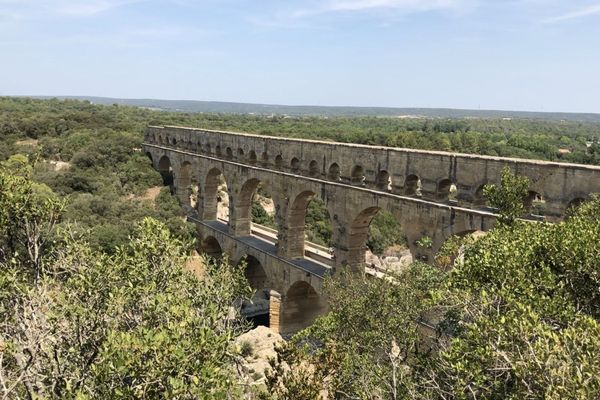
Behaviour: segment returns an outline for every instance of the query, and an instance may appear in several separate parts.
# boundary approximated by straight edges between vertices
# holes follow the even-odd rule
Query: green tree
[[[510,224],[516,219],[523,216],[525,212],[525,207],[524,202],[528,194],[529,180],[525,177],[518,176],[511,171],[509,167],[505,167],[502,172],[501,182],[499,186],[495,184],[489,184],[484,186],[484,195],[488,200],[491,206],[498,209],[499,217],[498,219],[500,223]]]

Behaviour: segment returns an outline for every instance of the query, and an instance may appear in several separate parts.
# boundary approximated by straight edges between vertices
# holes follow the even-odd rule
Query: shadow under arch
[[[303,329],[312,324],[317,317],[326,313],[328,308],[327,303],[308,282],[302,281],[297,281],[288,289],[282,300],[280,315],[280,332],[284,334],[291,334]]]
[[[174,181],[172,164],[169,158],[165,155],[160,158],[158,165],[158,170],[163,180],[163,184],[166,186],[173,186]]]
[[[269,313],[271,282],[264,267],[258,259],[250,255],[242,257],[238,265],[245,262],[244,275],[249,284],[254,291],[251,302],[242,303],[242,314],[252,322],[256,326],[261,325],[269,327]]]
[[[217,260],[222,260],[223,251],[221,246],[218,240],[213,236],[207,236],[201,241],[199,243],[198,249],[199,253],[203,253]]]

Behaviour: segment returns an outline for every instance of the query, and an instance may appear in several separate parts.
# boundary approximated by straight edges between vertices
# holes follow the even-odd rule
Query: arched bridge
[[[201,250],[214,255],[226,253],[234,263],[245,257],[248,261],[247,276],[254,287],[263,295],[269,310],[271,328],[283,332],[292,332],[306,326],[328,306],[321,295],[323,278],[341,267],[364,272],[369,224],[379,210],[384,209],[392,213],[400,223],[414,258],[430,261],[446,239],[455,234],[489,229],[495,224],[495,215],[484,205],[482,189],[486,183],[499,183],[504,165],[531,180],[530,204],[541,203],[547,218],[559,218],[569,206],[583,201],[591,193],[600,192],[600,167],[429,151],[424,151],[275,137],[169,126],[146,128],[143,149],[152,160],[153,166],[165,175],[172,174],[174,190],[182,205],[191,208],[190,187],[197,187],[197,200],[190,220],[196,223]],[[332,251],[305,244],[305,219],[309,203],[315,197],[325,202],[332,223]],[[252,228],[251,212],[252,199],[259,186],[267,188],[275,205],[276,238]],[[223,178],[228,188],[229,220],[217,219],[218,188]],[[429,246],[418,245],[428,236]]]

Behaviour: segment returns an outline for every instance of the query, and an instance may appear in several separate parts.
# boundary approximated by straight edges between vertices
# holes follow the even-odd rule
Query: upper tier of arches
[[[485,184],[500,182],[502,168],[507,165],[520,175],[527,176],[531,183],[530,192],[536,193],[535,202],[527,200],[526,204],[533,213],[557,217],[563,215],[573,200],[588,198],[590,193],[600,192],[600,167],[526,160],[368,146],[282,138],[214,131],[167,127],[149,127],[146,132],[145,139],[147,143],[176,148],[234,162],[278,170],[308,177],[341,183],[399,195],[421,197],[427,200],[478,208],[487,208],[482,189]]]

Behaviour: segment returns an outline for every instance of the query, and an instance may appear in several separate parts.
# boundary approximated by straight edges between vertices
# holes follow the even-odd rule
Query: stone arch
[[[318,163],[316,160],[312,160],[309,164],[309,176],[314,177],[316,177],[320,175]]]
[[[365,173],[364,168],[360,165],[356,165],[352,168],[351,175],[351,183],[355,185],[364,185],[365,181]]]
[[[252,149],[249,153],[248,157],[248,161],[251,165],[255,165],[257,161],[257,156],[255,151],[253,150]]]
[[[209,155],[211,154],[211,144],[207,142],[204,148],[204,152]]]
[[[242,306],[242,314],[256,325],[260,325],[269,326],[269,311],[271,283],[266,270],[259,260],[251,255],[247,255],[240,260],[240,263],[245,262],[244,275],[254,292],[251,302],[245,302]]]
[[[446,178],[439,180],[436,187],[436,194],[435,196],[436,200],[441,201],[445,201],[449,200],[450,195],[453,184],[451,180]]]
[[[300,161],[297,157],[293,157],[291,160],[290,165],[291,171],[295,173],[299,172],[300,170]]]
[[[158,165],[158,170],[161,175],[163,179],[164,186],[172,186],[174,181],[173,178],[173,171],[172,164],[169,158],[165,155],[160,158]]]
[[[281,170],[283,166],[283,159],[282,155],[278,154],[275,158],[275,168]]]
[[[241,258],[238,264],[245,262],[246,266],[244,272],[244,274],[250,285],[254,290],[266,289],[270,289],[270,284],[268,276],[266,270],[258,259],[251,255],[246,255]]]
[[[340,166],[336,163],[332,163],[329,168],[328,173],[328,179],[332,180],[333,181],[339,181],[341,177]]]
[[[231,148],[232,147],[227,147],[226,150],[226,158],[230,160],[233,159],[233,152]]]
[[[243,160],[244,158],[244,150],[242,148],[238,148],[237,153],[237,157],[239,160]]]
[[[411,174],[406,177],[404,185],[404,191],[405,195],[413,196],[414,195],[420,195],[421,189],[421,182],[420,178],[416,175],[415,174]]]
[[[233,209],[233,214],[230,223],[236,236],[248,236],[251,234],[252,224],[252,215],[251,211],[253,199],[258,187],[261,182],[258,178],[252,178],[245,181],[237,195],[236,203]]]
[[[297,281],[288,289],[282,300],[280,315],[280,332],[284,334],[294,333],[311,325],[317,317],[323,314],[327,311],[327,303],[317,292],[310,283],[303,281]]]
[[[306,233],[306,221],[309,204],[316,198],[316,193],[309,189],[298,192],[296,196],[290,198],[291,202],[288,208],[285,225],[281,227],[281,232],[286,232],[283,243],[280,246],[281,255],[286,257],[299,259],[304,258],[305,253]],[[324,218],[328,224],[322,228],[332,230],[331,214],[323,201],[320,207],[317,203],[318,213],[324,214]]]
[[[218,196],[219,186],[222,180],[224,180],[227,187],[227,182],[219,168],[211,168],[207,174],[204,182],[203,199],[203,205],[202,209],[203,213],[202,220],[217,220],[218,214],[218,204],[219,200]]]
[[[388,192],[392,190],[392,183],[390,175],[387,170],[380,170],[377,175],[376,180],[376,189],[384,191],[388,191]]]
[[[215,154],[217,157],[221,157],[222,155],[222,149],[220,145],[216,145],[215,150]]]
[[[222,257],[223,251],[222,247],[217,239],[213,236],[206,236],[199,244],[199,249],[198,249],[200,253],[204,253],[209,256],[219,261]]]
[[[349,234],[348,247],[351,253],[355,251],[357,255],[356,260],[349,261],[349,264],[354,264],[354,261],[364,264],[364,258],[369,231],[369,227],[373,219],[380,209],[380,207],[372,206],[362,210],[353,220],[349,229]],[[354,258],[350,253],[349,258]]]

